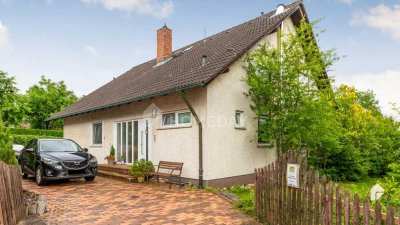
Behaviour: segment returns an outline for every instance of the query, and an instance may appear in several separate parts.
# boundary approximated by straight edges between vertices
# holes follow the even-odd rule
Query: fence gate
[[[289,152],[281,156],[273,163],[267,166],[255,170],[255,208],[258,219],[263,222],[273,225],[339,225],[357,225],[361,224],[368,225],[372,224],[377,225],[385,224],[389,225],[400,224],[399,217],[395,217],[394,207],[390,206],[387,207],[386,214],[382,213],[381,204],[377,200],[374,210],[370,209],[370,203],[368,199],[360,200],[359,195],[350,196],[349,191],[344,193],[331,181],[327,182],[325,174],[321,179],[317,170],[313,170],[307,167],[307,163],[301,160],[301,155],[293,152]],[[299,169],[298,178],[298,187],[288,187],[288,183],[292,186],[295,180],[292,173],[296,176],[295,172],[296,168]],[[287,171],[288,164],[295,164],[290,169],[288,182]]]

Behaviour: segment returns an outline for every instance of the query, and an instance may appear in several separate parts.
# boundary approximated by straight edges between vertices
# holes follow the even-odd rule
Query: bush
[[[133,165],[130,167],[129,171],[129,175],[133,176],[134,177],[144,177],[148,172],[151,173],[155,171],[153,164],[151,161],[147,161],[143,159],[142,159],[138,161],[135,161]]]
[[[29,140],[30,141],[31,139],[48,138],[59,138],[61,137],[53,136],[47,136],[31,135],[12,135],[13,137],[13,143],[16,144],[24,145],[25,146]]]
[[[62,138],[63,136],[63,131],[61,130],[51,130],[33,129],[14,128],[10,128],[10,130],[11,134],[16,135],[32,135],[41,136],[54,137],[58,137]]]
[[[0,114],[0,161],[2,161],[7,164],[12,165],[16,165],[18,164],[15,153],[13,149],[13,144],[9,129],[5,128]]]

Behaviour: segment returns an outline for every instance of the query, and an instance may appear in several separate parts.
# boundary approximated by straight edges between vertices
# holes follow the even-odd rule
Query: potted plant
[[[114,149],[113,144],[110,149],[110,151],[109,155],[105,157],[106,161],[107,159],[108,165],[114,165],[115,163],[115,147]]]
[[[154,167],[152,162],[151,161],[147,161],[143,159],[142,159],[138,161],[135,161],[133,165],[130,167],[129,171],[129,175],[135,177],[139,183],[143,183],[145,179],[145,176],[149,174],[154,172]]]

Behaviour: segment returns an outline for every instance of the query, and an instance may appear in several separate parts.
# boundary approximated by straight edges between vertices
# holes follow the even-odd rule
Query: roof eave
[[[115,107],[122,105],[144,100],[156,97],[158,97],[177,92],[205,86],[205,84],[203,83],[195,83],[188,85],[168,90],[154,94],[141,96],[142,97],[130,99],[118,102],[89,109],[76,112],[58,116],[53,116],[44,120],[47,122],[52,121],[54,120],[61,119],[68,117],[82,114],[100,110],[108,108]]]

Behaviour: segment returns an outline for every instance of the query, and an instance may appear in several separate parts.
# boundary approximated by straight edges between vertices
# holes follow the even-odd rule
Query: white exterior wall
[[[198,125],[192,115],[190,127],[164,129],[161,127],[162,113],[183,110],[190,111],[178,93],[134,103],[88,113],[76,116],[64,118],[64,138],[72,139],[82,146],[88,148],[90,153],[96,156],[100,163],[107,163],[104,159],[109,153],[111,145],[115,145],[115,122],[141,119],[151,117],[152,136],[148,138],[152,140],[152,150],[149,157],[154,164],[158,164],[159,160],[184,162],[184,168],[182,176],[195,179],[198,179]],[[206,89],[200,89],[187,90],[187,95],[193,106],[202,120],[205,120],[206,105]],[[103,144],[100,146],[92,146],[92,123],[103,121]],[[152,119],[151,116],[153,106],[157,106],[157,117]]]
[[[204,160],[205,164],[205,179],[209,180],[250,174],[254,172],[254,169],[264,166],[276,160],[276,149],[272,147],[258,147],[256,138],[257,130],[257,122],[255,113],[250,109],[250,101],[243,93],[247,91],[249,87],[241,80],[247,75],[243,65],[244,56],[237,61],[237,62],[230,66],[229,72],[220,75],[207,86],[207,121],[205,149],[206,149]],[[272,33],[263,39],[249,51],[257,49],[260,45],[268,43],[273,47],[277,47],[277,33]],[[245,120],[245,129],[239,129],[235,128],[235,114],[236,110],[243,111]],[[284,20],[284,33],[290,32],[294,29],[293,22],[289,19]]]
[[[241,79],[247,74],[243,67],[243,57],[231,66],[229,72],[220,75],[205,88],[198,88],[186,92],[189,100],[198,114],[203,124],[203,156],[204,180],[208,180],[245,175],[253,173],[255,168],[267,165],[276,159],[276,152],[274,148],[268,147],[258,147],[256,141],[257,121],[254,114],[250,108],[250,100],[242,94],[249,88]],[[115,139],[115,122],[134,120],[151,117],[151,110],[147,108],[154,103],[158,108],[156,118],[151,118],[152,138],[153,142],[150,159],[156,165],[160,160],[184,162],[182,177],[198,179],[198,126],[193,116],[191,120],[192,127],[169,129],[161,129],[161,123],[162,113],[183,110],[189,110],[178,93],[111,108],[66,118],[64,120],[64,137],[72,139],[79,143],[82,147],[87,147],[90,153],[96,156],[100,163],[107,163],[104,159],[108,154],[109,150]],[[103,146],[92,146],[92,122],[103,121]],[[245,129],[235,129],[234,117],[236,110],[244,111],[245,121]],[[275,47],[277,43],[277,34],[273,33],[264,38],[249,51],[254,51],[260,44],[269,43]],[[286,33],[294,28],[290,19],[285,19],[283,28]]]

